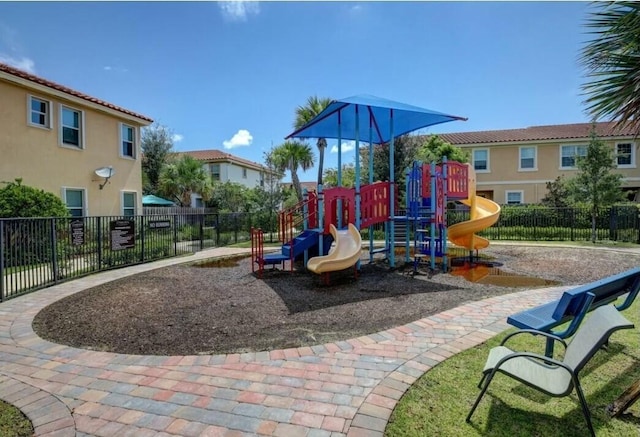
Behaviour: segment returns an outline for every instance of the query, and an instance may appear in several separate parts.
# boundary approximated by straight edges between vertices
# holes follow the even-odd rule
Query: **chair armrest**
[[[525,333],[533,335],[541,335],[549,339],[560,342],[566,349],[568,344],[561,338],[557,336],[550,333],[533,329],[521,329],[510,334],[505,337],[499,345],[504,346],[507,341],[517,335]]]

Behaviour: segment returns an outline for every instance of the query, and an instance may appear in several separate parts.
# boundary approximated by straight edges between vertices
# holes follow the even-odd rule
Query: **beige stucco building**
[[[591,123],[539,126],[517,129],[439,134],[442,139],[469,152],[471,160],[476,172],[478,194],[491,199],[500,204],[537,203],[548,193],[546,184],[563,175],[569,177],[574,176],[577,172],[575,164],[577,156],[585,154],[590,138]],[[614,171],[623,175],[623,188],[629,191],[629,200],[640,201],[640,172],[637,161],[638,142],[632,127],[616,128],[615,123],[603,122],[596,124],[596,135],[613,149],[617,167]]]
[[[204,169],[210,176],[212,181],[229,182],[238,183],[248,188],[254,188],[258,186],[264,187],[266,179],[270,176],[278,179],[282,176],[271,172],[268,168],[261,164],[238,157],[229,153],[214,149],[189,151],[176,153],[177,156],[186,155],[193,157],[202,163]],[[192,196],[192,207],[201,207],[203,204],[201,196],[196,194]]]
[[[20,177],[25,185],[32,186],[58,195],[67,205],[72,215],[133,215],[142,213],[142,186],[140,148],[140,128],[154,121],[144,116],[6,65],[0,64],[0,181],[11,181]],[[105,185],[105,178],[97,175],[95,170],[102,169],[101,174],[108,174],[110,166],[113,174]]]

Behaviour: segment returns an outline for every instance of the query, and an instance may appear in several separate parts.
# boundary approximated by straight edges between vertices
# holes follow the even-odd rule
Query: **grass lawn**
[[[23,437],[33,436],[34,429],[30,421],[24,416],[20,410],[13,406],[2,401],[0,401],[0,436]]]
[[[408,390],[395,409],[385,432],[385,436],[510,436],[588,436],[588,429],[574,390],[570,396],[559,398],[550,397],[501,374],[497,374],[473,416],[470,425],[464,421],[479,392],[477,386],[490,348],[498,345],[507,333],[501,333],[487,342],[451,357],[429,371]],[[620,418],[610,419],[605,408],[635,382],[640,380],[640,305],[637,301],[632,307],[624,311],[623,315],[637,326],[633,329],[617,331],[612,335],[608,350],[600,350],[580,372],[580,379],[592,416],[592,420],[597,436],[636,437],[640,435],[640,400]],[[522,335],[507,343],[511,349],[526,350],[544,354],[544,339]],[[558,344],[555,353],[561,352],[563,348]]]

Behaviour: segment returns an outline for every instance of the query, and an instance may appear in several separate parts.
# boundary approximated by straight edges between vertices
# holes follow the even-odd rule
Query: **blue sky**
[[[585,77],[578,63],[579,51],[588,37],[583,24],[591,8],[587,2],[123,2],[83,3],[41,2],[0,2],[0,60],[54,81],[150,117],[174,131],[176,150],[218,149],[261,163],[265,151],[278,144],[293,130],[294,109],[312,95],[334,98],[370,94],[468,118],[468,122],[448,122],[425,130],[434,133],[502,129],[588,121],[579,91]],[[337,153],[327,153],[325,168],[337,166]],[[353,162],[355,152],[343,146],[343,163]],[[301,180],[316,180],[316,167],[301,175]],[[329,148],[337,142],[329,139]]]

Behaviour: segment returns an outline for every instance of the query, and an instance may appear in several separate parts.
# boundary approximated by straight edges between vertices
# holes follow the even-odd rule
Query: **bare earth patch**
[[[332,286],[325,286],[313,273],[266,272],[262,280],[252,274],[249,258],[243,258],[214,267],[182,265],[163,268],[121,279],[74,294],[43,309],[34,319],[33,326],[36,333],[47,340],[80,348],[130,354],[171,355],[214,354],[269,350],[339,341],[405,324],[470,302],[523,289],[473,283],[449,274],[421,275],[413,276],[411,267],[390,272],[386,265],[363,262],[361,275],[355,281],[351,270],[332,275]],[[606,250],[500,245],[493,245],[483,253],[502,263],[501,271],[556,281],[563,285],[586,283],[639,265],[640,255]]]

